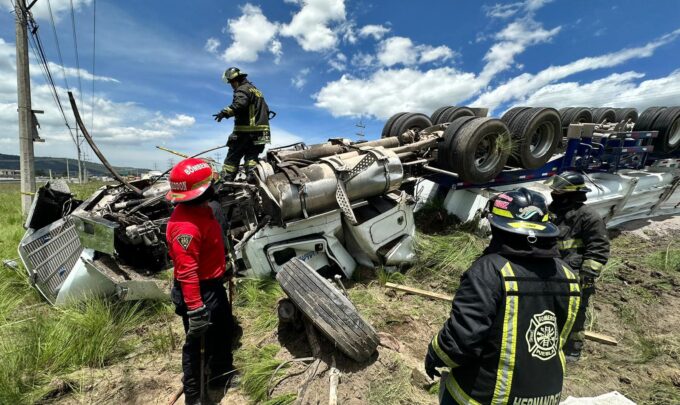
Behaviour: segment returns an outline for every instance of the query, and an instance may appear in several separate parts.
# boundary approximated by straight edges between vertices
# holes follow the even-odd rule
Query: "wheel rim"
[[[477,170],[484,172],[494,169],[500,160],[499,145],[498,139],[501,134],[495,133],[490,133],[483,137],[478,144],[474,154],[474,164]]]
[[[676,119],[669,131],[668,146],[673,147],[680,142],[680,119]]]
[[[534,132],[530,135],[530,152],[533,157],[542,157],[549,151],[555,137],[555,132],[553,127],[548,121],[538,126]]]

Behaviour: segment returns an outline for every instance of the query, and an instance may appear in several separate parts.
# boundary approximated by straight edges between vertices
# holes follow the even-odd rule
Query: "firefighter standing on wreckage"
[[[492,240],[484,252],[461,277],[460,286],[454,297],[450,317],[430,343],[425,362],[426,373],[432,378],[440,375],[438,368],[450,368],[448,375],[442,376],[440,392],[440,404],[559,404],[565,369],[565,358],[562,350],[576,317],[580,299],[578,278],[560,256],[557,246],[558,227],[549,222],[546,201],[539,193],[522,188],[498,195],[490,201],[489,219],[492,231]]]
[[[587,198],[585,194],[591,190],[585,184],[584,178],[581,174],[574,172],[565,172],[554,176],[548,181],[552,190],[551,195],[553,200],[549,207],[552,222],[560,228],[559,246],[561,257],[578,273],[582,296],[579,311],[565,350],[567,361],[576,361],[580,358],[584,342],[585,332],[586,311],[590,300],[595,291],[595,281],[608,260],[610,251],[610,244],[603,219],[594,209],[584,204]]]
[[[263,95],[252,83],[247,80],[247,74],[234,67],[230,67],[224,73],[222,78],[224,82],[230,84],[233,90],[233,100],[231,104],[213,116],[218,123],[225,118],[234,117],[234,129],[227,142],[228,149],[223,168],[223,176],[226,181],[233,181],[237,175],[240,162],[243,157],[247,181],[252,181],[255,168],[258,162],[258,157],[264,150],[265,145],[271,143],[271,137],[269,124],[270,112]]]
[[[178,315],[182,317],[186,334],[186,341],[182,350],[183,382],[186,404],[199,404],[205,393],[206,385],[213,388],[223,389],[232,376],[233,368],[231,347],[234,330],[231,309],[224,284],[226,273],[226,264],[222,230],[207,202],[214,196],[212,167],[200,158],[189,158],[178,163],[170,172],[169,179],[171,189],[165,197],[176,205],[168,222],[166,236],[170,254],[174,267],[174,283],[171,294]]]

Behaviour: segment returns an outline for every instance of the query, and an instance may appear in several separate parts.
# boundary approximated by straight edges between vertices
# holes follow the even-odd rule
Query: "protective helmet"
[[[241,71],[240,70],[239,68],[235,67],[229,67],[223,74],[222,79],[225,83],[229,83],[234,80],[238,79],[240,77],[247,77],[247,74]]]
[[[213,178],[213,171],[211,166],[203,160],[198,158],[189,158],[181,161],[173,167],[169,175],[170,186],[171,190],[166,195],[166,199],[173,203],[186,202],[196,199],[200,196],[211,186]]]
[[[572,171],[568,171],[553,176],[546,182],[554,192],[560,193],[571,192],[581,192],[586,193],[592,190],[586,186],[584,178],[581,174]]]
[[[522,187],[517,189],[502,193],[493,198],[489,202],[490,206],[488,218],[491,225],[504,231],[516,234],[525,235],[535,237],[555,237],[559,235],[559,229],[553,223],[549,222],[548,210],[545,198],[539,193]]]

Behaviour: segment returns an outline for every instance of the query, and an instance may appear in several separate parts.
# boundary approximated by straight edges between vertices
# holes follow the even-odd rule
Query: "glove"
[[[440,372],[435,368],[440,367],[445,367],[445,365],[435,354],[433,349],[430,344],[425,360],[425,370],[427,375],[430,379],[434,379],[436,375],[436,377],[441,377]]]
[[[228,118],[231,116],[225,111],[227,110],[221,110],[219,113],[215,114],[213,114],[215,121],[220,122],[221,122],[222,119]]]
[[[189,327],[187,333],[187,338],[196,338],[200,337],[204,335],[211,324],[209,320],[209,313],[205,305],[204,305],[199,308],[194,310],[188,311],[187,314],[189,318]]]

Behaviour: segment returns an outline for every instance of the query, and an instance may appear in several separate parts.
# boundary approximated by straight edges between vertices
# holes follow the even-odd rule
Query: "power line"
[[[76,62],[77,73],[79,90],[80,94],[81,102],[81,110],[82,108],[82,88],[80,67],[79,60],[79,56],[77,42],[77,37],[75,19],[75,15],[73,3],[73,0],[70,0],[70,4],[71,18],[74,47]]]
[[[51,6],[50,0],[47,0],[48,9],[49,11],[52,29],[57,51],[58,56],[62,72],[62,73],[66,88],[70,90],[70,86],[68,84],[67,78],[64,65],[61,51],[60,47],[55,23]]]
[[[94,131],[94,115],[95,85],[95,77],[96,73],[95,69],[96,41],[96,0],[93,0],[93,37],[92,60],[92,80],[91,111],[91,131]]]

